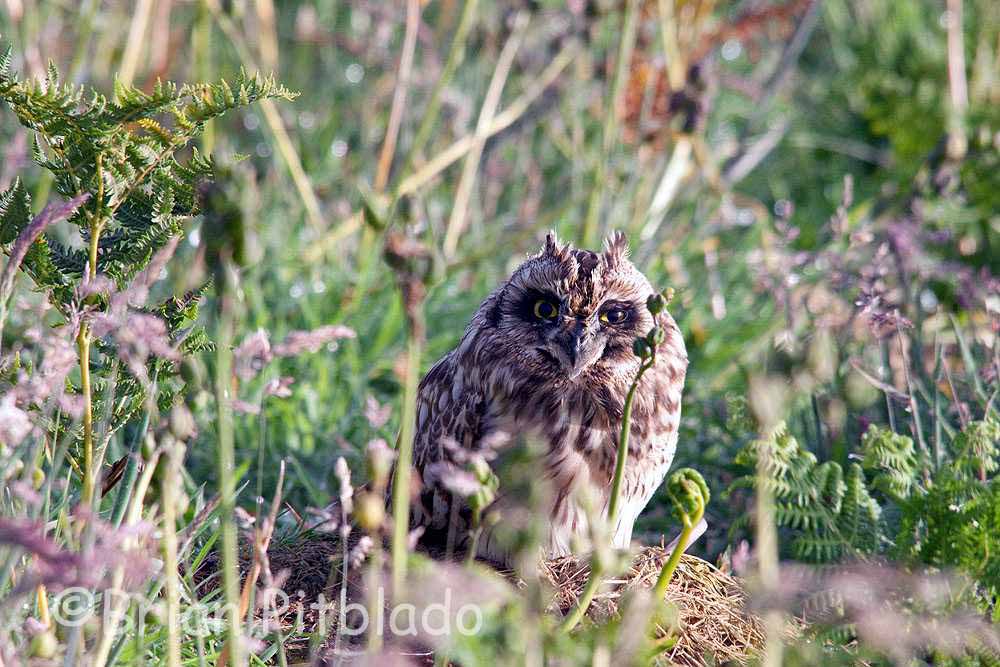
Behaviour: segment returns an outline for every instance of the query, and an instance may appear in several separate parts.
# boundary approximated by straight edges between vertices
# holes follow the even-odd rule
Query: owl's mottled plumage
[[[414,463],[424,485],[415,521],[433,529],[444,529],[462,513],[450,506],[453,496],[441,483],[443,469],[467,452],[490,446],[498,433],[541,441],[542,453],[539,478],[552,484],[547,510],[551,524],[546,545],[550,555],[569,554],[572,537],[587,532],[586,518],[577,491],[589,490],[598,510],[607,508],[625,396],[640,364],[632,342],[653,327],[653,317],[644,304],[654,291],[648,280],[628,260],[624,235],[611,235],[600,254],[561,244],[550,233],[541,252],[525,261],[478,309],[458,346],[433,366],[419,387]],[[664,478],[674,456],[687,360],[683,339],[672,317],[664,311],[657,322],[667,333],[654,366],[643,375],[633,406],[629,451],[614,542],[620,548],[629,544],[634,522]],[[479,543],[482,556],[503,558],[502,548],[487,537]]]

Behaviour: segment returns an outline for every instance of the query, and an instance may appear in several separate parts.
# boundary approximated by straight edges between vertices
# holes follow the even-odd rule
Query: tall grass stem
[[[593,245],[597,236],[600,216],[603,205],[607,174],[612,152],[618,140],[618,120],[635,44],[638,19],[639,0],[627,0],[611,94],[604,111],[605,115],[602,137],[602,150],[595,173],[585,221],[582,230],[582,244],[587,247]]]
[[[408,550],[409,512],[411,473],[415,426],[417,395],[422,344],[419,335],[411,329],[408,345],[400,438],[392,492],[392,503],[393,531],[391,547],[393,594],[398,599],[404,589],[407,570]]]

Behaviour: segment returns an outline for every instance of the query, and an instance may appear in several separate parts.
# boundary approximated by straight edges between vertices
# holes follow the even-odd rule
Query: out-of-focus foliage
[[[632,239],[632,257],[654,283],[677,289],[670,309],[684,332],[690,360],[676,466],[698,468],[711,490],[707,535],[694,547],[701,555],[737,564],[740,537],[753,541],[754,485],[772,492],[782,557],[823,564],[877,555],[910,567],[957,568],[973,580],[981,609],[996,614],[998,507],[996,484],[1000,211],[1000,7],[994,0],[707,0],[547,0],[543,2],[267,0],[8,2],[0,12],[0,34],[13,45],[0,90],[17,108],[0,107],[0,212],[4,247],[53,196],[92,195],[70,224],[54,226],[28,256],[26,268],[57,305],[71,303],[87,260],[87,215],[108,213],[97,266],[124,289],[166,237],[186,233],[156,290],[173,294],[151,311],[168,320],[175,341],[195,322],[194,296],[217,299],[206,263],[228,248],[239,257],[240,274],[227,277],[236,316],[234,373],[221,385],[234,398],[236,470],[260,496],[273,489],[286,461],[284,527],[297,523],[303,507],[324,507],[342,488],[333,463],[341,455],[358,471],[369,442],[395,442],[400,421],[409,313],[382,253],[387,232],[403,232],[426,253],[415,259],[426,281],[424,368],[455,345],[477,305],[550,228],[585,245],[618,228]],[[205,538],[187,543],[186,566],[202,563],[218,533],[195,520],[218,485],[216,359],[204,352],[220,327],[213,308],[197,317],[208,333],[179,367],[184,384],[159,377],[164,409],[181,387],[197,425],[179,479],[192,502],[180,522]],[[57,530],[69,550],[82,549],[70,510],[78,495],[69,442],[80,430],[71,417],[66,439],[0,446],[0,501]],[[19,380],[73,350],[64,326],[42,342],[38,329],[66,319],[38,309],[31,279],[18,283],[3,339],[5,397]],[[546,633],[536,608],[491,616],[489,635],[455,651],[462,659],[516,663],[532,649],[518,623]],[[106,461],[122,461],[148,430],[161,437],[171,419],[154,412],[103,432]],[[613,624],[551,643],[557,655],[584,663],[627,632]],[[211,115],[256,96],[271,79],[240,78],[242,70],[271,72],[301,97]],[[135,640],[117,646],[121,660],[164,657],[164,626],[151,621]],[[653,543],[677,527],[662,492],[641,519],[637,536]],[[233,165],[210,193],[213,215],[198,215],[194,183],[210,172],[209,153]],[[797,645],[784,656],[789,665],[850,660],[863,654],[834,652],[831,644]],[[96,414],[103,414],[114,341],[97,340]],[[929,640],[898,655],[878,644],[872,654],[946,664],[943,648]],[[412,71],[403,77],[408,7],[417,8]],[[860,624],[828,634],[829,641],[873,643]],[[186,659],[220,649],[220,637],[184,643]],[[234,85],[170,87],[159,80],[210,81],[223,77]],[[112,496],[97,502],[97,516],[119,515]],[[35,487],[45,498],[36,506],[19,496]],[[51,397],[46,414],[75,409]],[[64,368],[72,396],[80,375]],[[57,83],[47,64],[51,58],[67,83]]]

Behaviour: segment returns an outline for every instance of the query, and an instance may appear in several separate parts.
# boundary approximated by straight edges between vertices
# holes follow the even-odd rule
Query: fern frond
[[[818,464],[815,456],[801,446],[782,423],[769,437],[752,442],[738,453],[736,459],[740,465],[753,467],[757,474],[739,477],[730,488],[750,488],[769,491],[774,500],[774,511],[777,524],[791,532],[791,551],[796,558],[814,563],[833,562],[853,553],[873,553],[881,546],[880,508],[868,492],[862,470],[856,463],[851,466],[846,477],[840,465],[830,461]]]
[[[116,77],[114,84],[114,97],[112,102],[96,116],[95,121],[108,127],[112,127],[127,123],[145,120],[165,112],[177,102],[178,96],[177,86],[170,82],[163,82],[158,80],[153,89],[152,93],[148,94],[133,86],[125,85]]]
[[[984,419],[971,422],[956,435],[953,444],[955,452],[955,462],[959,469],[969,476],[990,475],[996,472],[1000,467],[998,463],[998,445],[1000,445],[1000,422],[990,414]]]
[[[9,44],[0,54],[0,90],[2,90],[5,81],[9,80],[9,71],[12,55],[12,47]]]
[[[31,220],[31,198],[20,179],[15,179],[14,183],[7,190],[0,194],[0,243],[5,245],[13,242]]]
[[[848,469],[844,486],[845,490],[838,519],[838,530],[843,538],[864,552],[873,552],[878,548],[881,511],[880,506],[869,493],[862,467],[856,463],[851,463]]]
[[[904,500],[909,497],[917,483],[918,465],[913,440],[907,436],[895,433],[891,429],[879,427],[873,424],[862,437],[863,468],[875,472],[874,482],[877,487],[890,497],[897,500]]]
[[[180,91],[182,96],[187,96],[190,100],[180,114],[186,122],[199,124],[222,115],[228,111],[240,106],[245,106],[262,99],[277,98],[288,100],[294,99],[297,95],[275,81],[274,76],[249,75],[242,67],[232,86],[224,79],[217,83],[184,86]]]

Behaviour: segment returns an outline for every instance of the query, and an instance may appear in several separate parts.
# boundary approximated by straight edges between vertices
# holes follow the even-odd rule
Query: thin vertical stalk
[[[651,356],[648,361],[642,364],[627,393],[624,406],[614,474],[608,511],[608,521],[612,527],[616,526],[620,496],[620,491],[627,459],[631,420],[634,397],[643,374],[655,363],[655,356]]]
[[[666,68],[671,91],[680,90],[684,84],[686,67],[677,40],[677,24],[674,9],[674,0],[658,0],[658,12],[660,24],[660,29],[666,63]]]
[[[652,199],[640,236],[641,240],[647,241],[653,238],[659,229],[685,178],[689,174],[694,146],[690,136],[681,135],[674,144],[673,151]]]
[[[146,410],[137,434],[130,447],[129,457],[117,497],[112,512],[112,523],[116,528],[121,524],[130,499],[133,488],[138,477],[139,465],[142,449],[142,444],[148,429],[152,409],[150,405]],[[154,376],[153,380],[155,385],[156,377]]]
[[[147,45],[144,38],[153,4],[152,0],[139,0],[134,10],[118,76],[120,82],[127,87],[131,85],[138,67],[138,63],[142,50]]]
[[[769,465],[764,455],[758,463],[757,474],[758,482],[755,486],[757,494],[755,510],[756,518],[756,541],[758,554],[759,580],[765,596],[777,589],[779,582],[778,536],[774,513],[774,503],[769,486],[763,482],[767,476]],[[782,623],[781,611],[771,608],[764,613],[765,637],[766,637],[762,661],[763,667],[781,667],[783,648],[781,633]]]
[[[607,517],[608,523],[613,531],[617,529],[617,522],[620,491],[627,459],[632,410],[635,394],[642,376],[655,362],[656,358],[654,353],[647,360],[643,361],[626,395],[624,405],[616,459],[616,463],[610,495]],[[569,632],[582,620],[599,588],[604,573],[598,568],[596,558],[592,563],[588,580],[575,608],[559,627],[560,632]]]
[[[404,39],[394,94],[388,123],[377,166],[374,184],[374,191],[382,192],[388,183],[393,158],[404,111],[412,70],[417,34],[420,22],[420,0],[407,0],[407,12]]]
[[[881,357],[881,366],[879,375],[881,380],[888,385],[892,385],[890,356],[887,342],[883,340],[879,342]],[[896,423],[895,412],[892,403],[892,397],[889,392],[884,391],[887,417],[890,427],[893,432],[898,432]]]
[[[91,335],[89,325],[85,320],[80,326],[76,341],[81,377],[81,393],[84,403],[82,416],[84,461],[81,500],[84,506],[89,508],[93,505],[95,493],[95,476],[93,414],[93,402],[90,369]],[[90,241],[88,251],[87,279],[91,281],[96,280],[99,240],[104,224],[103,212],[104,202],[103,157],[99,152],[96,158],[96,174],[98,181],[98,191],[95,203],[95,211],[90,217]]]
[[[224,598],[228,615],[227,632],[227,643],[229,647],[229,663],[234,667],[241,667],[243,663],[243,648],[240,639],[241,630],[237,532],[234,520],[236,483],[234,476],[234,438],[231,403],[232,361],[232,346],[235,315],[235,297],[233,293],[233,268],[226,259],[222,259],[223,269],[227,274],[223,286],[220,306],[217,339],[215,389],[217,413],[217,463],[220,499],[220,515],[222,539],[222,574]]]
[[[658,602],[663,600],[670,582],[678,564],[687,547],[694,529],[702,519],[704,512],[703,504],[693,518],[684,513],[683,517],[683,527],[675,547],[661,571],[653,590],[653,599]]]
[[[529,17],[528,12],[520,12],[515,20],[515,28],[502,49],[488,87],[478,119],[472,147],[466,156],[461,177],[454,196],[454,200],[443,243],[443,252],[448,259],[453,256],[457,248],[458,241],[465,228],[469,205],[483,151],[489,134],[489,129],[499,106],[501,95],[513,64],[514,58],[523,40]]]
[[[963,30],[963,0],[946,0],[948,22],[947,27],[947,59],[950,101],[949,125],[947,149],[948,157],[954,160],[959,160],[964,157],[967,151],[967,139],[965,125],[968,106],[968,90]]]
[[[91,667],[103,667],[107,664],[113,648],[114,638],[117,633],[118,626],[128,608],[127,596],[122,595],[115,595],[111,603],[109,612],[106,617],[107,621],[102,628],[102,632]],[[138,482],[125,519],[125,525],[132,526],[136,524],[141,517],[144,497],[152,479],[160,454],[158,449],[152,455]],[[121,591],[124,580],[124,565],[118,565],[112,574],[109,591]],[[136,538],[129,538],[130,543]]]
[[[464,60],[466,51],[465,42],[475,18],[478,0],[466,0],[452,42],[446,62],[431,94],[421,122],[416,133],[407,158],[407,167],[411,168],[415,160],[419,158],[434,128],[441,105],[441,94],[445,87],[449,84],[458,68]]]
[[[378,594],[382,584],[383,557],[382,548],[382,537],[377,532],[373,537],[373,545],[369,558],[368,583],[369,593],[367,601],[368,619],[376,619],[382,611],[379,606],[381,596]],[[378,655],[382,648],[383,640],[381,629],[377,626],[373,626],[368,638],[367,649],[371,655]]]
[[[211,46],[212,16],[208,6],[206,0],[199,0],[197,7],[197,13],[194,27],[193,42],[195,74],[195,79],[199,81],[208,81],[212,79],[212,55]],[[215,124],[213,120],[204,122],[204,129],[201,135],[202,152],[207,155],[212,153],[215,142]]]
[[[89,326],[85,323],[80,326],[76,340],[77,350],[81,374],[81,394],[83,398],[83,412],[82,416],[83,434],[83,477],[81,499],[83,505],[88,507],[92,505],[94,497],[95,484],[93,472],[94,465],[93,420],[93,413],[92,390],[90,372],[90,339]]]
[[[575,40],[567,43],[536,78],[526,85],[523,93],[495,116],[487,131],[487,138],[495,135],[511,126],[527,112],[531,106],[581,52],[581,44]],[[428,183],[471,150],[476,141],[475,132],[462,137],[440,152],[413,173],[403,178],[396,189],[396,195],[401,196],[413,193]]]
[[[273,0],[255,0],[259,43],[258,47],[263,65],[271,71],[276,71],[278,67],[279,50],[278,45],[275,10]]]
[[[595,239],[598,229],[598,221],[603,203],[605,182],[612,151],[618,139],[618,115],[621,105],[630,64],[635,43],[639,4],[638,0],[628,0],[623,21],[621,39],[612,88],[612,94],[605,112],[605,121],[603,130],[602,153],[597,165],[582,236],[583,245],[590,246]]]
[[[406,374],[403,399],[402,422],[393,486],[392,504],[393,510],[393,533],[391,545],[393,594],[398,598],[405,584],[407,568],[407,548],[409,525],[409,499],[416,412],[416,404],[422,346],[419,333],[411,326],[407,357]]]
[[[903,336],[900,328],[897,324],[897,331],[896,336],[907,389],[907,394],[913,426],[914,436],[923,455],[924,474],[925,478],[929,475],[926,465],[930,457],[931,453],[924,436],[918,401],[909,370],[909,362],[903,342]]]
[[[170,442],[166,452],[166,469],[161,484],[161,491],[163,503],[162,553],[164,561],[163,570],[165,576],[167,640],[167,667],[181,667],[180,598],[178,564],[178,544],[176,522],[177,491],[181,483],[180,476],[184,448],[182,442]]]
[[[675,141],[671,155],[651,202],[640,235],[641,241],[648,241],[655,236],[680,188],[681,183],[690,171],[691,159],[694,149],[691,136],[681,135]],[[677,91],[684,87],[686,67],[678,42],[678,29],[673,0],[658,0],[658,11],[661,35],[666,62],[668,83],[671,91]]]
[[[278,153],[281,157],[304,205],[307,221],[318,230],[324,226],[321,206],[307,174],[285,126],[274,100],[260,99],[259,104],[266,123],[271,131]],[[223,10],[218,0],[204,0],[205,5],[220,28],[236,51],[245,68],[252,71],[259,69],[246,42],[230,18]]]

